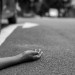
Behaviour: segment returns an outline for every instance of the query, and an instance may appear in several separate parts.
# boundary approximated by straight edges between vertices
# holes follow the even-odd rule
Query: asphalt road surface
[[[37,26],[30,28],[22,28],[22,26],[17,27],[15,31],[11,34],[1,46],[0,49],[0,56],[2,57],[6,56],[10,56],[15,55],[26,50],[31,49],[40,49],[38,48],[42,49],[43,53],[42,58],[38,60],[33,62],[25,63],[11,67],[8,68],[0,71],[0,75],[75,75],[75,19],[55,19],[57,18],[53,19],[52,17],[52,19],[46,18],[38,18],[24,19],[20,19],[22,18],[18,19],[18,23],[30,22],[34,23],[38,23],[38,26]]]

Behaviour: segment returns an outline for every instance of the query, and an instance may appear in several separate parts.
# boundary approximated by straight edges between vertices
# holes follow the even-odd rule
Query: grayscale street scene
[[[75,75],[75,0],[0,0],[0,75]]]

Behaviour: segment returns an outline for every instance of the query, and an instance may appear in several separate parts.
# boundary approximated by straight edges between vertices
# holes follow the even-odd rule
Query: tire
[[[16,16],[15,15],[9,18],[8,19],[8,23],[11,24],[16,24],[17,20],[16,21]]]

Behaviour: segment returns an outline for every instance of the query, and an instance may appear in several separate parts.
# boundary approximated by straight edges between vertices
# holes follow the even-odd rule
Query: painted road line
[[[3,29],[2,30],[0,34],[0,47],[11,34],[18,26],[21,26],[23,28],[31,28],[39,25],[35,23],[31,23],[27,22],[23,24],[19,24],[11,25]]]
[[[11,25],[13,26],[9,26],[3,29],[0,34],[0,47],[7,38],[8,36],[9,38],[9,35],[19,26],[15,25]]]
[[[22,28],[31,28],[39,25],[36,23],[32,23],[26,22],[28,23],[24,23],[22,26]]]

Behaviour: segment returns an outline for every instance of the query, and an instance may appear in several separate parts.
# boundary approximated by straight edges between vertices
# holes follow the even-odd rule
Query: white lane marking
[[[23,28],[29,28],[34,27],[39,25],[35,23],[31,23],[27,22],[23,24],[17,24],[11,25],[3,29],[2,30],[0,34],[0,47],[11,34],[18,26],[21,26]]]
[[[17,27],[17,25],[11,25],[13,26],[9,26],[3,29],[0,34],[0,47],[3,43],[7,38]]]
[[[22,25],[22,28],[31,28],[39,25],[36,23],[27,23],[29,22],[25,23]]]

